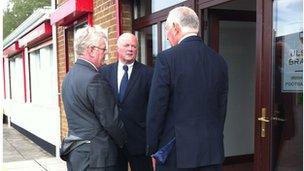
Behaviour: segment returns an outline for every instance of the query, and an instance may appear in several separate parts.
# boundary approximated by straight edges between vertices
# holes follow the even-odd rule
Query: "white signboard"
[[[295,33],[293,34],[287,35],[283,37],[284,46],[283,54],[283,58],[282,87],[282,92],[302,92],[303,88],[303,40],[302,33]]]

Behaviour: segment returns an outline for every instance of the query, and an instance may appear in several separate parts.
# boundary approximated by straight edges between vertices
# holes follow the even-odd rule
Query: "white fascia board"
[[[43,8],[42,8],[35,10],[31,16],[30,16],[21,24],[8,36],[7,36],[3,42],[3,45],[4,49],[9,46],[27,33],[34,28],[43,22],[48,19],[50,19],[51,9],[50,7],[45,7]]]

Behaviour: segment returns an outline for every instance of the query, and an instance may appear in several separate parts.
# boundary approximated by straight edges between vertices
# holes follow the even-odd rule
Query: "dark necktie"
[[[128,67],[129,66],[125,65],[123,67],[124,72],[125,71],[123,76],[121,80],[119,92],[119,101],[122,102],[123,98],[124,97],[128,82]]]

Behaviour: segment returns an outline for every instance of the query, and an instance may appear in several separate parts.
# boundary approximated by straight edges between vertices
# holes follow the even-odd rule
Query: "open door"
[[[229,87],[227,111],[224,133],[225,159],[223,169],[225,171],[236,170],[249,171],[253,171],[254,147],[254,136],[255,102],[255,88],[256,66],[255,62],[256,58],[255,52],[256,40],[256,21],[255,4],[246,0],[236,0],[234,1],[228,2],[201,9],[201,17],[203,20],[204,26],[201,33],[203,36],[206,44],[224,57],[228,65],[229,81]]]
[[[199,12],[202,23],[202,28],[200,33],[206,44],[222,55],[228,63],[229,71],[229,90],[227,112],[224,134],[225,152],[225,160],[223,170],[262,171],[303,171],[303,165],[303,51],[303,0],[288,1],[280,0],[258,0],[254,1],[248,0],[216,0],[206,3],[202,0],[198,5]]]

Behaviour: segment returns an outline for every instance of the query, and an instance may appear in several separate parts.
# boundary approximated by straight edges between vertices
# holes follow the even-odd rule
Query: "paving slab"
[[[4,160],[2,171],[67,171],[66,162],[62,161],[62,160],[55,157],[50,154],[37,145],[32,141],[20,133],[12,127],[8,127],[5,123],[3,126],[3,162]]]

